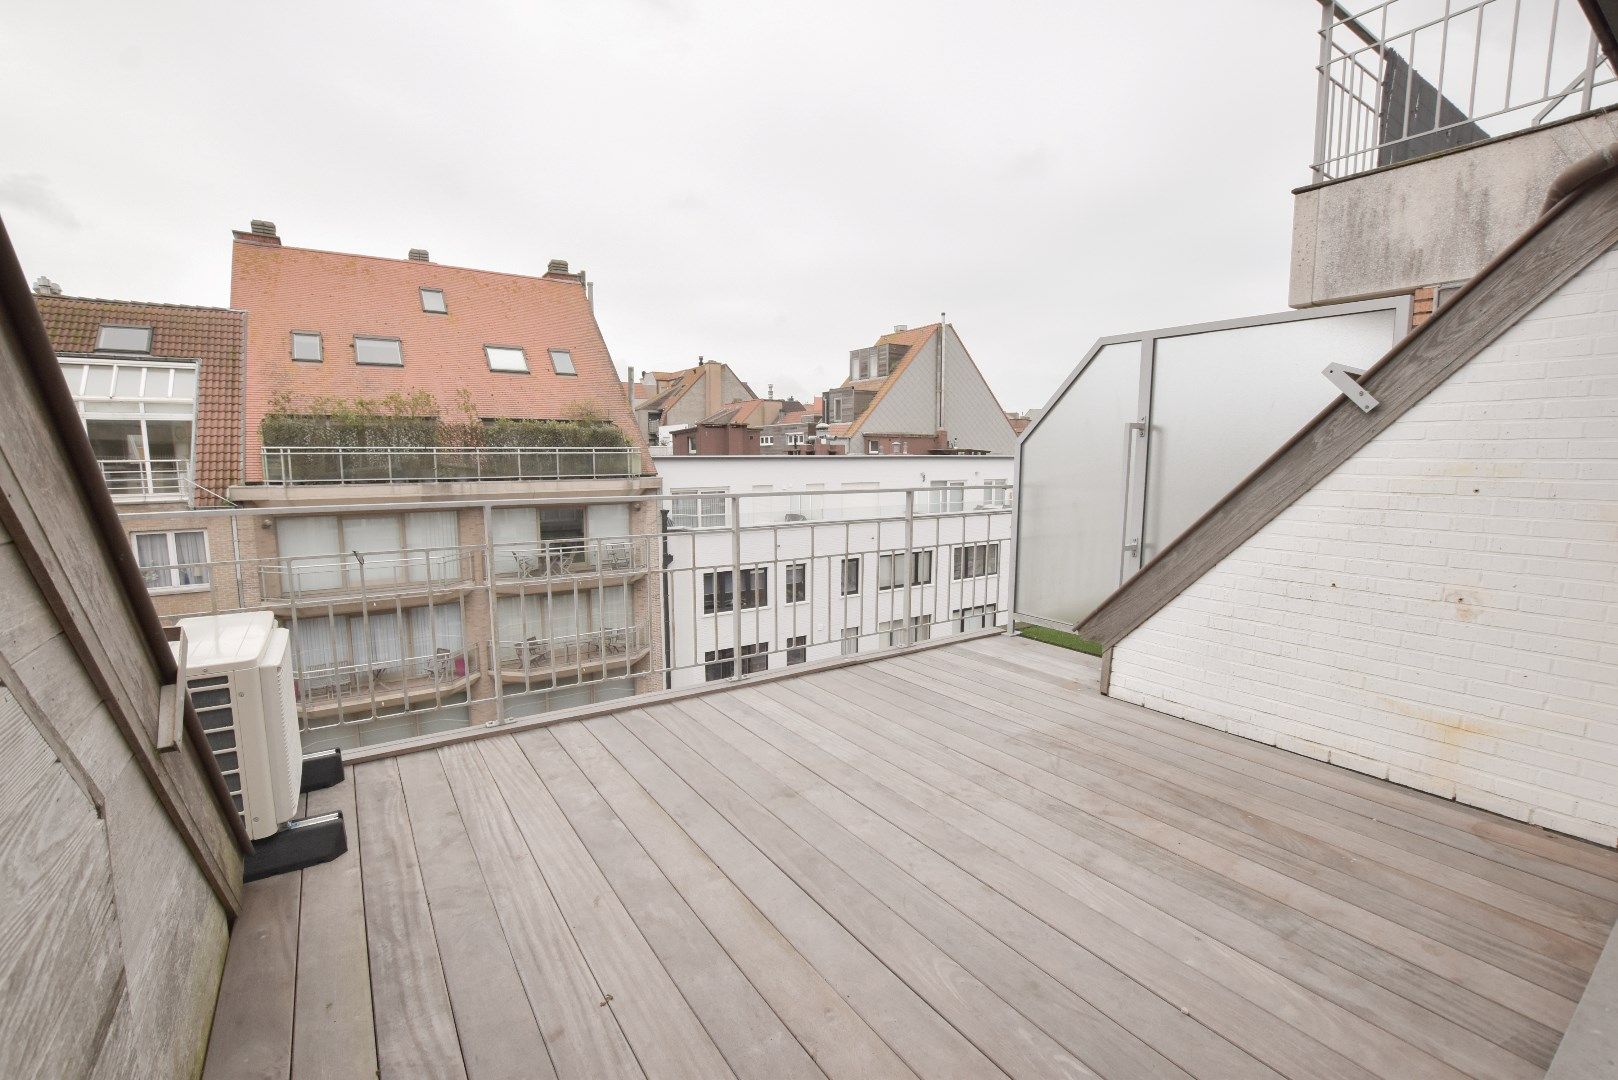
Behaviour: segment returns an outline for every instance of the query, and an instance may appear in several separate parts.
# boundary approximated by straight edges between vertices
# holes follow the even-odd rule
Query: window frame
[[[531,370],[525,350],[522,346],[513,346],[485,344],[483,348],[488,367],[491,372],[504,374],[531,374]],[[496,366],[494,356],[495,352],[506,353],[515,353],[521,362],[521,368],[503,367]]]
[[[290,357],[292,361],[302,363],[323,363],[324,359],[323,334],[319,331],[311,331],[291,330],[290,335]],[[315,357],[303,357],[298,355],[298,344],[300,338],[306,339],[313,338],[315,345]]]
[[[839,580],[840,596],[844,597],[861,595],[863,570],[862,571],[863,559],[860,555],[844,556]],[[853,588],[849,588],[849,569],[853,570],[852,580]]]
[[[356,366],[399,367],[404,367],[404,361],[401,338],[383,336],[355,334],[351,346],[354,350]],[[388,342],[394,345],[398,355],[398,362],[367,360],[361,359],[359,345],[360,341],[373,342]]]
[[[782,603],[790,605],[807,602],[808,596],[808,568],[806,562],[787,563],[783,568],[782,583]]]
[[[576,377],[578,373],[576,365],[572,357],[570,349],[562,349],[552,348],[547,350],[554,374],[558,376],[571,377]],[[563,370],[557,359],[559,355],[564,358],[567,370]]]
[[[786,643],[786,666],[792,666],[805,663],[807,658],[808,634],[789,637]]]
[[[134,554],[137,566],[147,584],[148,594],[165,595],[206,591],[211,589],[211,556],[207,531],[202,529],[133,531],[129,535],[130,547]],[[153,566],[141,564],[140,544],[136,538],[141,536],[163,536],[168,559],[166,563]],[[203,561],[182,563],[177,552],[177,537],[182,534],[202,536]],[[201,567],[201,580],[190,583],[177,583],[177,577],[187,572],[186,567]],[[152,585],[148,574],[161,573],[171,583],[166,585]]]
[[[878,592],[903,588],[905,584],[903,577],[897,573],[897,568],[903,564],[904,552],[879,555],[878,584]],[[912,587],[929,585],[933,583],[933,549],[922,549],[911,552],[909,583]],[[892,567],[888,572],[889,583],[883,584],[883,566]],[[921,576],[923,565],[926,569],[926,577]]]
[[[447,306],[447,296],[444,290],[439,287],[422,286],[418,288],[422,313],[448,315]],[[428,294],[435,294],[441,307],[433,308],[428,306]]]
[[[154,328],[148,325],[113,323],[100,323],[97,327],[97,333],[94,351],[98,353],[106,353],[135,356],[153,356]],[[107,330],[128,330],[145,332],[145,347],[140,349],[114,348],[103,344],[103,336]]]

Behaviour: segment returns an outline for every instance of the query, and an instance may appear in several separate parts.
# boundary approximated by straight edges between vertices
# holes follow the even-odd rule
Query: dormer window
[[[444,292],[440,289],[423,287],[419,290],[423,312],[447,314],[447,305]]]
[[[141,354],[150,354],[152,350],[152,331],[150,327],[104,324],[99,327],[96,344],[96,351]]]
[[[492,346],[486,344],[485,349],[486,358],[491,371],[501,372],[528,373],[529,369],[525,351],[520,348]]]
[[[356,363],[362,365],[387,366],[402,366],[402,355],[401,344],[399,339],[355,336],[354,343]]]

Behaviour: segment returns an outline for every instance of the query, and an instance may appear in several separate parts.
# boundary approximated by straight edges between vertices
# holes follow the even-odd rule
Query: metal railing
[[[98,459],[108,490],[116,501],[184,498],[188,497],[191,489],[191,461],[187,459]]]
[[[501,538],[498,511],[512,504],[487,500],[434,503],[433,511],[455,510],[460,534],[481,537],[477,543],[314,556],[214,560],[206,565],[208,589],[156,597],[163,620],[244,610],[270,610],[290,632],[300,720],[306,747],[374,745],[433,731],[492,724],[636,694],[739,680],[805,663],[824,662],[1007,623],[1012,522],[1004,486],[994,483],[938,495],[931,489],[862,490],[836,519],[786,520],[766,507],[796,498],[782,492],[718,494],[721,528],[656,531],[676,495],[523,500],[535,506],[628,506],[633,535],[522,541]],[[280,518],[308,516],[302,507],[189,511],[198,522],[236,515],[233,534],[252,544]],[[416,503],[366,507],[362,514],[409,513]]]
[[[1319,44],[1316,137],[1312,168],[1316,182],[1335,179],[1576,116],[1618,101],[1618,78],[1603,55],[1577,0],[1384,0],[1352,10],[1340,3],[1323,2]]]
[[[263,447],[262,456],[265,483],[275,485],[565,480],[631,478],[642,474],[641,452],[635,447],[553,447],[467,448],[420,446],[378,447],[299,447]]]

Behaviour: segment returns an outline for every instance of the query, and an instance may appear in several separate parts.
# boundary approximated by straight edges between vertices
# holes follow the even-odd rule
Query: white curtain
[[[400,517],[393,515],[345,517],[342,522],[342,547],[344,552],[355,552],[364,557],[363,578],[366,588],[396,583],[404,577]],[[349,588],[358,589],[361,582],[361,569],[358,562],[351,558],[347,560]]]
[[[423,581],[430,563],[433,581],[453,580],[459,576],[458,519],[455,511],[415,513],[405,515],[404,528],[405,546],[409,549],[406,575],[410,581]]]
[[[168,565],[170,561],[167,539],[168,534],[162,533],[135,534],[137,562],[143,569],[143,577],[148,588],[168,588],[174,584],[174,574]]]
[[[339,588],[342,583],[342,563],[339,557],[340,534],[336,517],[328,516],[282,518],[277,521],[276,529],[278,550],[286,570],[283,576],[283,587],[288,594]]]
[[[627,504],[589,505],[586,517],[586,535],[593,538],[600,537],[622,537],[630,535],[630,509]]]
[[[516,575],[519,570],[515,554],[527,555],[537,548],[539,537],[537,509],[533,507],[497,508],[492,513],[492,541],[495,547],[495,572],[499,575]]]
[[[193,585],[206,584],[209,580],[205,534],[200,531],[175,532],[175,547],[176,561],[180,564],[175,573],[178,585]]]

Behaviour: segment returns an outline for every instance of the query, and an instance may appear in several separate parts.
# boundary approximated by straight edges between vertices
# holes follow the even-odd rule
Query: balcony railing
[[[500,535],[506,501],[435,502],[435,508],[480,512],[491,531],[467,545],[230,561],[187,566],[208,588],[158,597],[163,618],[269,609],[291,633],[299,712],[306,746],[368,746],[471,725],[485,726],[643,693],[751,677],[1008,625],[1012,524],[1003,483],[958,488],[861,490],[844,503],[828,492],[817,520],[787,519],[782,509],[818,496],[777,492],[706,494],[722,526],[647,534],[522,541]],[[628,507],[627,522],[653,528],[679,496],[618,496],[523,499],[523,505]],[[300,512],[263,507],[190,512],[199,519],[236,515],[244,538],[272,535],[259,525]],[[408,512],[416,503],[389,503],[366,512]],[[157,575],[171,568],[142,566]]]
[[[106,486],[114,499],[120,501],[187,498],[191,487],[191,462],[187,459],[99,459]]]
[[[1385,0],[1362,6],[1322,3],[1314,171],[1315,181],[1335,179],[1576,116],[1618,101],[1618,79],[1602,53],[1577,0],[1475,0],[1441,4],[1428,0]]]
[[[641,476],[641,452],[635,447],[571,447],[463,448],[420,446],[388,447],[265,447],[262,452],[265,483],[276,485],[293,485],[575,480],[628,478]]]

